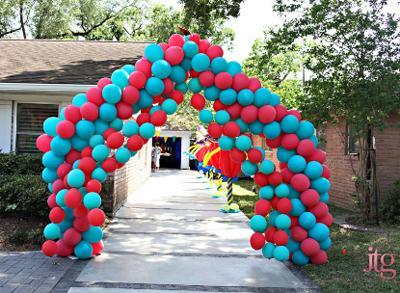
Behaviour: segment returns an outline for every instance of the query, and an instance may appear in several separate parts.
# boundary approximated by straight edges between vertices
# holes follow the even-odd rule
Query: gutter
[[[96,86],[94,85],[89,85],[67,84],[47,84],[25,83],[0,83],[0,93],[33,93],[64,94],[73,94],[82,93],[86,92],[89,88]]]

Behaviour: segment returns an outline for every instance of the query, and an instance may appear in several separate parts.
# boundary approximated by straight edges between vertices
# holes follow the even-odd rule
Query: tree
[[[333,123],[345,119],[359,137],[360,151],[360,165],[358,169],[353,168],[363,218],[368,221],[377,216],[378,192],[376,181],[375,157],[373,147],[373,135],[376,130],[385,127],[385,118],[391,113],[398,111],[400,103],[400,42],[398,21],[393,14],[384,12],[387,0],[358,0],[354,1],[340,0],[331,1],[327,0],[310,1],[294,0],[280,0],[275,2],[274,8],[286,18],[281,28],[272,33],[271,41],[284,51],[291,49],[300,40],[315,40],[315,45],[305,49],[306,59],[305,66],[312,74],[305,84],[305,95],[301,96],[298,102],[304,116],[312,120],[318,125],[328,122]]]
[[[6,0],[0,2],[0,38],[10,35],[21,30],[23,38],[25,39],[27,38],[26,27],[27,24],[30,19],[32,9],[35,3],[35,0]]]

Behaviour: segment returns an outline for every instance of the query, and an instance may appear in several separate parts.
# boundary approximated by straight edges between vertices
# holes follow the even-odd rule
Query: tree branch
[[[7,35],[18,31],[22,28],[20,27],[7,31],[3,32],[0,32],[0,38],[2,38]]]

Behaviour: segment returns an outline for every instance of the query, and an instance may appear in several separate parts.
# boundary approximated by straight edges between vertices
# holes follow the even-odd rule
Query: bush
[[[381,206],[381,211],[380,216],[383,221],[391,224],[400,223],[400,180],[399,180],[394,183],[393,189],[386,193]]]
[[[0,175],[22,174],[31,175],[40,175],[43,168],[41,161],[41,154],[19,154],[17,155],[12,153],[6,154],[0,153]]]
[[[43,227],[35,229],[16,228],[16,230],[9,235],[8,240],[11,243],[19,245],[26,244],[40,244],[44,242],[45,240],[43,234]]]
[[[48,195],[47,186],[42,180],[41,175],[25,175],[14,174],[10,175],[0,175],[0,215],[8,215],[30,217],[34,216],[35,217],[46,218],[48,213],[47,203],[46,205]]]

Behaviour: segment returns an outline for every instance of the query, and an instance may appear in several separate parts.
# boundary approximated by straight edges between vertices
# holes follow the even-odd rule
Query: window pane
[[[17,136],[16,151],[19,153],[23,153],[27,152],[30,153],[34,152],[38,152],[35,145],[36,138],[43,132],[43,122],[49,117],[58,115],[58,104],[47,104],[25,103],[19,103],[17,109]]]

